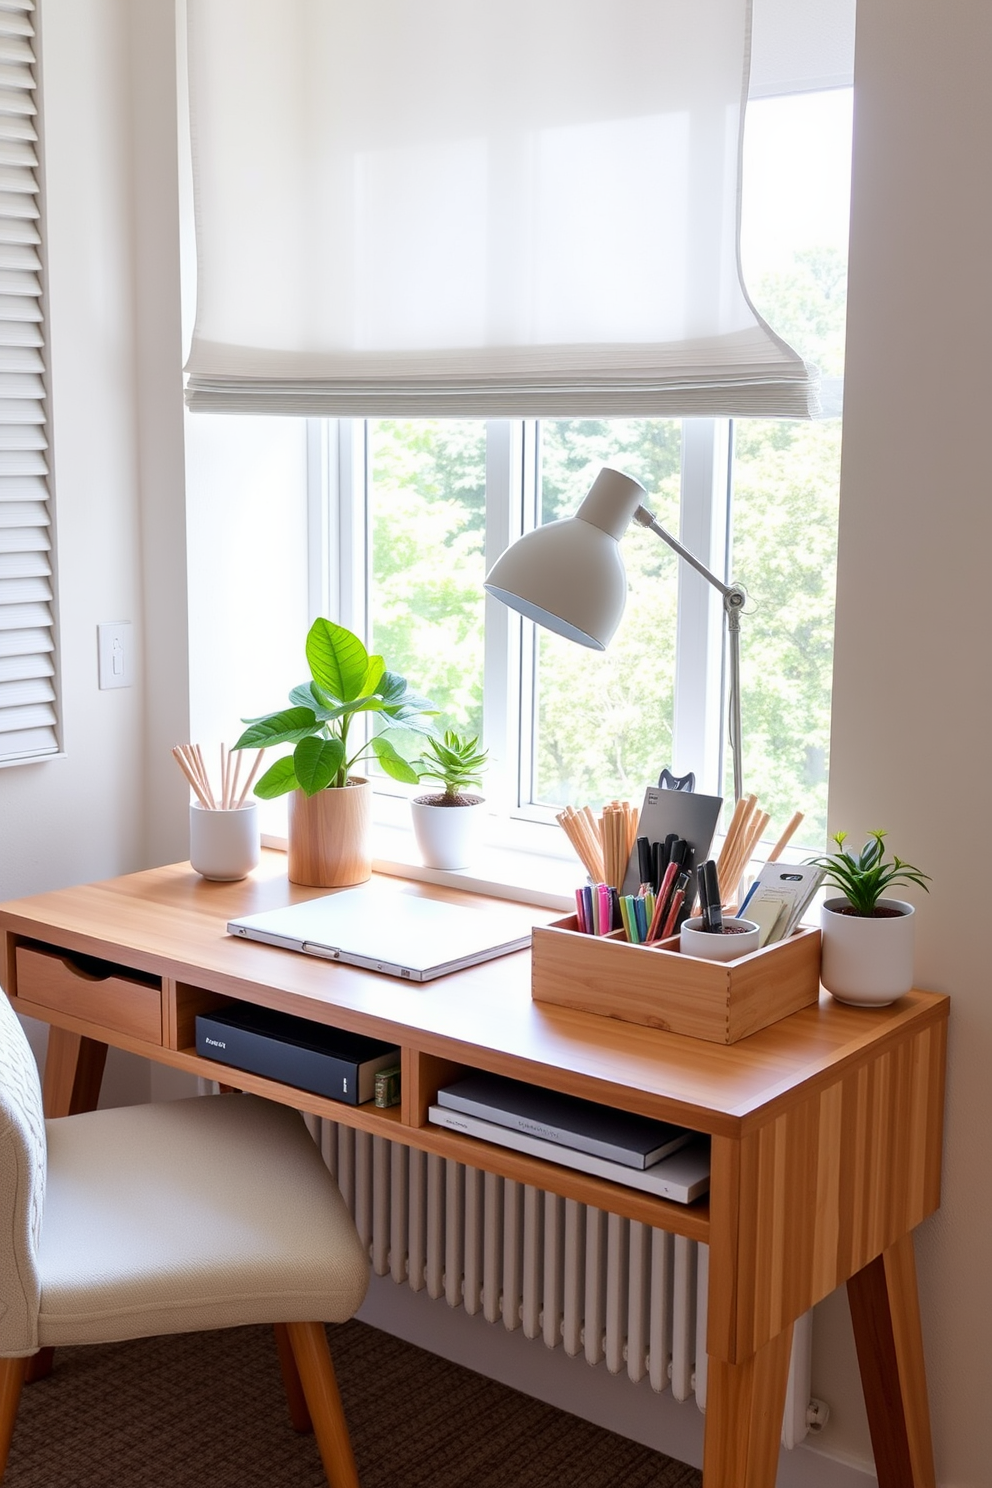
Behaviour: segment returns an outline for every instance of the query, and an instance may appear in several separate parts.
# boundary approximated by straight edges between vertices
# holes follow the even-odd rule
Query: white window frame
[[[491,753],[486,795],[494,809],[491,840],[509,847],[568,856],[568,844],[554,825],[554,809],[532,802],[535,626],[487,595],[484,612],[484,743]],[[368,426],[365,420],[312,420],[308,422],[309,604],[311,618],[328,613],[367,640],[370,629],[371,548],[368,509]],[[725,688],[722,604],[716,591],[685,564],[679,564],[678,609],[669,622],[677,626],[673,760],[694,762],[699,790],[723,794]],[[729,579],[732,426],[730,419],[683,419],[680,518],[680,538],[715,572]],[[538,423],[534,419],[487,420],[485,561],[487,570],[502,550],[538,520]],[[398,823],[409,789],[385,779],[376,783],[376,818]]]

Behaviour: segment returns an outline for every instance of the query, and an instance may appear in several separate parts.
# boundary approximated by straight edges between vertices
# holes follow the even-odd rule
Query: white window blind
[[[43,325],[34,89],[35,54],[32,0],[0,0],[0,763],[32,758],[58,752],[54,654],[54,629],[45,402]]]
[[[749,58],[750,0],[300,0],[188,0],[188,45],[198,273],[197,316],[188,366],[187,400],[192,409],[330,415],[808,415],[816,410],[816,374],[754,312],[740,279],[738,252],[741,135]]]

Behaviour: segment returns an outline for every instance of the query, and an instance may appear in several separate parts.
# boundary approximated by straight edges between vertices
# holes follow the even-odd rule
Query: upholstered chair
[[[0,991],[0,1479],[4,1472],[24,1376],[38,1350],[250,1324],[274,1324],[293,1425],[302,1431],[313,1425],[330,1488],[357,1488],[357,1473],[322,1323],[348,1320],[361,1304],[368,1284],[368,1261],[346,1207],[298,1113],[250,1095],[229,1094],[99,1111],[45,1121],[37,1069],[29,1045],[6,997]]]

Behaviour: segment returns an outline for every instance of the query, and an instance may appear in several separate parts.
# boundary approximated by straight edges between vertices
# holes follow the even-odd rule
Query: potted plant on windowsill
[[[821,980],[828,991],[841,1002],[864,1005],[886,1005],[909,991],[913,985],[913,950],[914,906],[904,901],[882,897],[887,889],[895,885],[913,884],[927,891],[927,875],[895,855],[887,862],[884,855],[884,831],[872,831],[857,857],[844,847],[848,834],[840,831],[833,837],[838,852],[807,860],[825,871],[825,882],[841,891],[843,897],[827,899],[821,907]]]
[[[431,732],[424,716],[434,714],[432,703],[410,691],[404,678],[387,670],[382,656],[369,655],[361,639],[345,628],[321,617],[310,627],[305,647],[312,678],[289,692],[289,707],[259,718],[243,720],[248,726],[233,748],[267,748],[292,743],[294,752],[275,761],[256,783],[255,795],[267,800],[289,793],[289,880],[304,885],[335,887],[363,882],[371,876],[371,788],[367,780],[351,772],[370,753],[390,777],[414,785],[420,776],[385,734],[396,727],[422,735]],[[348,735],[357,714],[372,714],[380,730],[352,750]]]
[[[444,786],[442,791],[419,796],[410,801],[414,831],[424,864],[439,869],[461,869],[471,862],[481,814],[484,809],[484,798],[472,792],[471,787],[480,785],[489,752],[478,749],[478,738],[463,738],[456,731],[447,730],[442,738],[432,736],[427,739],[423,755],[414,762],[419,780],[436,780]]]

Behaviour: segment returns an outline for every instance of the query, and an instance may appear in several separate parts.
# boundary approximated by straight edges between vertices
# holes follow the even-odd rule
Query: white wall
[[[43,78],[46,102],[47,218],[51,408],[55,438],[51,453],[56,494],[64,759],[0,771],[0,896],[6,897],[139,866],[142,849],[143,668],[133,690],[97,691],[96,625],[100,620],[133,620],[139,642],[144,630],[141,596],[134,384],[133,266],[129,230],[129,93],[119,4],[47,2],[44,9]]]
[[[242,729],[241,718],[261,715],[288,704],[288,690],[308,677],[304,642],[308,626],[306,420],[191,414],[187,416],[188,575],[190,636],[190,725],[193,737],[204,746],[212,775],[219,777],[219,743],[233,743]],[[282,799],[260,805],[262,832],[286,836],[286,802]]]
[[[931,896],[916,895],[918,984],[952,994],[943,1202],[940,1212],[919,1230],[917,1245],[939,1482],[945,1488],[973,1488],[992,1481],[986,1401],[992,1325],[992,1209],[989,1148],[992,1005],[988,987],[985,834],[992,823],[992,692],[990,688],[988,571],[992,540],[987,339],[992,328],[992,89],[992,7],[956,0],[860,0],[858,21],[850,288],[830,793],[831,830],[883,826],[897,852],[934,876]],[[842,1390],[843,1331],[822,1329],[817,1368],[824,1394]],[[837,1445],[857,1450],[859,1438],[854,1421]]]
[[[132,43],[131,22],[171,20],[171,6],[161,0],[45,0],[40,19],[45,138],[52,456],[56,506],[64,758],[0,771],[0,897],[4,898],[170,860],[185,852],[184,787],[163,743],[185,735],[187,702],[182,469],[181,378],[176,365],[178,338],[178,271],[148,190],[136,192],[135,147],[142,153],[138,181],[166,183],[170,166],[175,179],[175,104],[162,126],[162,57]],[[106,620],[131,620],[139,654],[134,688],[101,692],[97,685],[96,625]]]
[[[45,137],[52,459],[56,504],[64,759],[0,770],[0,899],[175,860],[186,853],[185,789],[167,749],[188,734],[182,464],[182,392],[178,364],[178,263],[175,244],[175,92],[167,64],[174,53],[172,6],[162,0],[44,0],[39,9]],[[132,689],[100,692],[97,683],[96,624],[109,620],[132,621],[138,657]],[[107,1073],[110,1099],[132,1098],[148,1088],[147,1066],[113,1054]]]

